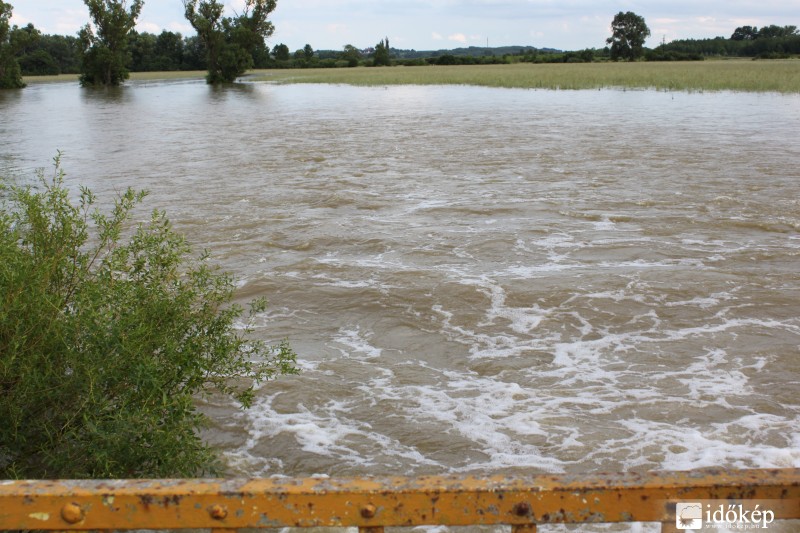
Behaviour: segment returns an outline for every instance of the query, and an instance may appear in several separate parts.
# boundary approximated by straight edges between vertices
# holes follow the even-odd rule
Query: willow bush
[[[96,197],[85,187],[72,202],[57,156],[52,179],[40,170],[37,187],[6,187],[0,194],[4,208],[0,213],[0,422],[0,478],[76,478],[192,476],[218,472],[220,465],[215,453],[197,434],[207,420],[195,407],[196,395],[225,394],[249,407],[256,384],[280,374],[295,373],[295,355],[286,342],[273,346],[249,338],[251,323],[242,306],[231,304],[235,289],[232,277],[209,265],[206,253],[196,258],[186,240],[174,231],[164,213],[155,210],[147,223],[131,224],[132,211],[146,195],[130,189],[118,196],[106,214],[94,206]],[[263,299],[250,302],[248,317],[265,309]]]

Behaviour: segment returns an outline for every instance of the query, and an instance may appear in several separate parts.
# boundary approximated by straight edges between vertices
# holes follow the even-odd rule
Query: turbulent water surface
[[[253,84],[214,90],[201,82],[133,83],[117,91],[83,90],[71,84],[38,85],[0,95],[0,168],[6,175],[31,176],[61,149],[70,184],[84,183],[106,198],[130,185],[151,190],[147,206],[166,209],[175,226],[239,277],[242,300],[266,294],[272,307],[259,321],[258,334],[271,341],[288,337],[301,358],[302,374],[263,386],[253,409],[243,412],[225,404],[205,406],[216,421],[209,438],[223,447],[233,473],[252,476],[604,471],[730,467],[800,467],[800,99],[797,95],[599,91],[556,92],[454,87],[366,88]]]

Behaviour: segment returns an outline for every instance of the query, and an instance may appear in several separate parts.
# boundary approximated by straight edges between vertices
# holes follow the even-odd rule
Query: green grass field
[[[324,83],[369,86],[398,85],[473,85],[494,87],[567,90],[613,88],[670,90],[679,91],[726,91],[800,93],[800,60],[753,60],[741,59],[692,62],[580,63],[576,64],[530,64],[458,66],[438,66],[322,69],[258,70],[251,72],[247,80],[280,83]],[[206,72],[161,72],[131,73],[131,80],[149,80],[203,78]],[[26,83],[77,81],[78,75],[26,77]]]
[[[443,85],[454,84],[514,88],[545,89],[568,89],[631,88],[688,91],[713,91],[724,90],[758,92],[800,93],[800,60],[767,60],[755,61],[742,59],[695,62],[582,63],[576,64],[530,64],[459,66],[436,66],[255,71],[252,79],[280,83],[326,83],[371,86],[404,84],[425,85]]]

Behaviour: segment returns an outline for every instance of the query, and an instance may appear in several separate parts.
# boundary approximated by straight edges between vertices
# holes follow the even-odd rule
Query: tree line
[[[276,6],[276,0],[245,0],[241,11],[233,16],[223,16],[224,4],[217,0],[182,0],[186,18],[197,33],[196,37],[185,39],[179,34],[164,32],[158,36],[136,33],[134,28],[145,0],[85,0],[91,21],[81,28],[77,37],[45,36],[31,24],[24,27],[10,26],[13,6],[0,0],[0,88],[23,88],[22,74],[80,73],[81,85],[118,85],[128,77],[131,69],[149,70],[155,68],[180,69],[205,67],[208,83],[229,83],[255,65],[257,58],[266,56],[264,40],[273,33],[274,27],[268,18]]]
[[[364,51],[348,43],[342,50],[314,50],[310,44],[293,52],[283,43],[268,47],[264,40],[275,31],[267,16],[276,8],[276,0],[246,0],[242,13],[229,17],[223,17],[223,4],[216,0],[183,0],[186,18],[196,31],[196,35],[186,36],[166,30],[157,35],[133,30],[144,0],[101,0],[84,0],[92,20],[76,36],[44,35],[32,25],[8,27],[12,6],[0,0],[0,87],[19,87],[23,85],[21,75],[80,73],[83,85],[115,85],[127,78],[130,72],[193,70],[208,70],[208,83],[229,83],[251,68],[336,68],[360,66],[498,64],[524,62],[538,63],[581,62],[642,59],[650,61],[699,60],[712,56],[733,57],[780,58],[800,54],[800,36],[796,26],[739,27],[727,38],[677,40],[649,49],[643,45],[650,32],[643,17],[631,12],[616,14],[611,25],[612,33],[605,48],[567,51],[521,47],[516,51],[507,47],[499,54],[484,48],[474,47],[458,51],[419,52],[392,48],[387,37]]]
[[[784,58],[800,54],[800,34],[797,27],[792,25],[786,26],[771,25],[760,28],[748,26],[738,27],[729,38],[719,37],[708,39],[692,39],[676,40],[662,45],[650,52],[653,57],[674,55],[681,56],[693,55],[703,57],[741,57],[764,58]]]

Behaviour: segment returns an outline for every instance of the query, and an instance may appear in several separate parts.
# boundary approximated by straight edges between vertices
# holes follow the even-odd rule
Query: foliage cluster
[[[265,68],[337,68],[365,66],[482,65],[512,64],[521,62],[544,63],[590,62],[605,53],[601,50],[589,49],[572,52],[561,52],[550,49],[537,49],[533,47],[500,47],[493,49],[473,47],[449,51],[421,52],[397,49],[388,46],[388,39],[380,41],[374,48],[360,50],[348,43],[342,51],[324,50],[316,52],[310,59],[299,50],[291,57],[287,46],[282,44],[276,45],[271,52],[273,59]],[[503,54],[496,54],[494,50],[503,50]]]
[[[748,26],[737,27],[730,39],[735,41],[750,40],[754,40],[768,38],[779,38],[792,36],[797,34],[798,30],[796,26],[783,26],[771,25],[760,28]]]
[[[526,63],[576,63],[591,62],[604,52],[593,49],[587,49],[579,51],[564,52],[550,51],[540,51],[535,48],[516,54],[473,56],[458,56],[450,54],[446,54],[431,58],[421,62],[398,61],[398,64],[403,64],[408,66],[429,64],[438,65],[492,65]]]
[[[391,64],[390,51],[390,47],[388,37],[376,44],[376,46],[373,55],[373,66],[388,66]]]
[[[247,406],[251,403],[254,385],[278,374],[295,372],[295,355],[286,343],[273,347],[245,338],[250,329],[240,324],[244,309],[230,304],[235,286],[229,276],[209,266],[206,256],[194,259],[187,241],[175,232],[163,212],[154,212],[148,221],[131,227],[132,212],[145,196],[130,189],[120,194],[107,214],[94,207],[96,197],[83,187],[78,200],[71,200],[57,157],[52,180],[39,173],[39,187],[10,187],[1,192],[7,204],[0,213],[0,421],[0,478],[76,478],[193,476],[213,471],[218,465],[213,452],[196,433],[206,420],[192,402],[197,394],[226,394]],[[262,311],[264,301],[253,301],[250,313]]]
[[[755,39],[727,39],[723,37],[719,37],[712,39],[693,39],[677,40],[660,46],[655,49],[653,53],[666,54],[673,54],[673,53],[706,57],[740,57],[763,58],[783,58],[795,55],[800,55],[800,34],[795,33],[786,35],[773,37],[762,37]]]
[[[43,34],[30,23],[22,28],[14,27],[12,34],[18,36],[22,35],[27,44],[16,52],[22,75],[55,75],[69,73],[74,74],[80,72],[81,58],[81,48],[78,37]]]
[[[276,0],[245,0],[243,12],[233,17],[223,17],[224,5],[216,0],[183,0],[186,18],[196,31],[200,41],[205,46],[208,71],[207,81],[209,84],[230,83],[254,66],[253,52],[264,48],[264,40],[274,32],[274,26],[268,19],[269,14],[276,8]]]
[[[202,70],[206,68],[205,53],[196,36],[185,38],[178,33],[164,30],[159,36],[145,32],[139,33],[134,30],[128,36],[128,63],[125,67],[131,72],[185,70]],[[42,34],[30,24],[24,28],[19,28],[14,31],[35,32],[39,37],[18,54],[22,75],[51,75],[80,73],[82,49],[78,37]]]
[[[605,41],[610,45],[610,56],[612,60],[617,60],[621,59],[632,61],[641,57],[644,53],[644,44],[647,37],[650,36],[650,30],[647,25],[644,18],[632,12],[619,12],[614,18],[611,25],[612,31],[612,36]]]
[[[132,32],[129,39],[129,47],[131,55],[130,72],[194,70],[203,70],[207,69],[205,48],[196,35],[185,39],[178,33],[164,30],[158,35],[145,32]]]
[[[86,24],[79,32],[82,59],[80,80],[82,85],[94,85],[117,86],[128,77],[128,65],[130,61],[128,49],[128,38],[143,7],[144,0],[132,0],[131,5],[127,6],[127,0],[84,0],[94,25]]]
[[[16,46],[13,38],[14,34],[10,29],[10,19],[12,12],[13,6],[0,0],[0,89],[7,88],[21,88],[25,86],[22,80],[20,67],[16,57]]]

